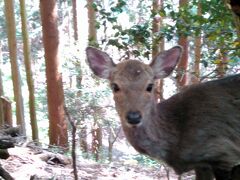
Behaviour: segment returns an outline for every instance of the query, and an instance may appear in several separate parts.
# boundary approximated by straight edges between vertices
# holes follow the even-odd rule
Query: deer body
[[[181,53],[181,48],[177,46],[160,54],[150,65],[147,65],[135,60],[128,60],[115,65],[107,54],[91,47],[87,49],[87,55],[90,67],[97,76],[110,80],[114,95],[114,99],[124,132],[128,140],[135,149],[140,152],[154,158],[163,160],[172,167],[179,174],[195,169],[197,180],[209,180],[213,179],[213,173],[218,180],[234,179],[231,176],[231,169],[240,163],[240,74],[222,79],[196,85],[192,86],[164,101],[160,103],[155,102],[153,91],[153,86],[155,79],[163,78],[169,75],[176,65]],[[208,172],[201,172],[202,168]]]

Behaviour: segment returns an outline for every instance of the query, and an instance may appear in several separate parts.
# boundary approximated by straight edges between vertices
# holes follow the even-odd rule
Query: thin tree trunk
[[[81,119],[80,135],[80,147],[82,151],[87,158],[88,155],[88,150],[87,135],[87,126],[86,124],[84,114]]]
[[[224,0],[224,2],[227,8],[229,8],[230,7],[232,11],[235,25],[236,27],[238,38],[240,38],[240,4],[239,0]]]
[[[159,11],[163,6],[163,0],[153,0],[152,8],[152,12],[154,16],[152,24],[153,44],[152,42],[152,60],[162,51],[164,50],[164,38],[162,38],[159,42],[158,38],[159,39],[158,37],[157,40],[154,38],[154,34],[159,32],[160,28],[162,25],[162,17],[158,17]],[[163,96],[163,87],[164,81],[165,80],[161,79],[156,82],[156,99],[158,99],[160,101],[164,99]]]
[[[73,23],[74,35],[74,39],[76,43],[78,40],[78,29],[77,14],[77,1],[76,0],[72,0],[72,4],[73,18]]]
[[[163,0],[153,0],[152,9],[152,14],[154,15],[152,25],[153,42],[152,45],[152,59],[154,59],[159,53],[160,52],[164,50],[164,41],[163,37],[159,42],[159,38],[156,39],[154,36],[154,34],[158,33],[160,30],[161,25],[162,27],[162,17],[158,17],[159,11],[163,6]]]
[[[63,91],[62,76],[60,70],[59,72],[60,66],[60,62],[58,54],[59,40],[58,34],[59,34],[58,30],[57,19],[57,11],[56,0],[40,0],[40,8],[42,24],[43,34],[43,43],[45,51],[46,72],[47,84],[48,111],[49,115],[49,131],[50,145],[55,145],[63,147],[68,147],[67,124],[65,120],[64,105],[64,96]]]
[[[97,37],[96,22],[96,13],[92,5],[93,5],[94,1],[95,0],[87,0],[88,16],[89,29],[88,38],[89,45],[96,46],[97,44]]]
[[[177,67],[177,85],[179,89],[180,87],[180,89],[185,86],[187,85],[187,73],[186,75],[188,64],[188,38],[186,37],[181,36],[179,39],[178,44],[182,46],[183,47],[183,51],[181,59]]]
[[[121,130],[121,128],[120,128],[116,131],[114,131],[114,130],[111,126],[110,124],[108,127],[108,159],[110,163],[112,160],[112,158],[113,146],[117,139]]]
[[[81,113],[80,126],[80,147],[85,156],[88,156],[88,151],[87,134],[87,127],[85,119],[85,113],[83,112]],[[80,71],[81,69],[80,62],[76,64],[76,68],[78,69],[77,80],[77,87],[79,90],[77,93],[76,98],[77,96],[77,101],[79,101],[81,95],[82,79],[82,72]]]
[[[195,44],[194,42],[195,46],[195,52],[194,56],[195,54],[194,70],[194,74],[197,82],[199,82],[200,74],[200,69],[201,53],[201,46],[202,42],[201,35],[201,31],[198,36],[195,39]],[[198,2],[198,16],[202,16],[202,11],[201,2]]]
[[[12,114],[12,110],[11,101],[8,99],[2,96],[0,99],[1,102],[3,107],[3,114],[4,120],[4,124],[6,124],[12,127],[13,125]]]
[[[16,37],[16,28],[14,14],[14,4],[13,0],[4,0],[5,4],[5,13],[7,25],[8,42],[10,55],[11,67],[13,83],[14,94],[14,98],[16,103],[16,112],[17,124],[21,126],[21,134],[26,135],[25,123],[24,116],[23,102],[21,86],[21,82],[18,64],[17,60],[17,56]]]
[[[96,161],[97,161],[101,158],[99,156],[101,145],[102,147],[102,133],[101,124],[98,122],[97,113],[96,111],[93,116],[94,120],[93,126],[92,129],[92,152],[94,156]],[[88,41],[89,45],[93,46],[97,46],[97,38],[96,19],[96,13],[93,7],[94,0],[87,0],[88,16],[88,22],[89,26],[88,33]]]
[[[178,44],[181,45],[183,48],[183,52],[182,57],[177,67],[177,85],[178,89],[180,89],[184,86],[187,85],[187,77],[186,73],[188,65],[188,40],[187,36],[181,35],[181,33],[179,39]],[[179,0],[179,8],[183,7],[183,6],[187,5],[188,1],[189,0]]]
[[[155,33],[159,32],[160,26],[160,18],[156,16],[158,13],[160,6],[160,0],[153,0],[152,8],[152,12],[154,16],[153,18],[152,27],[153,40],[152,47],[152,57],[153,59],[159,54],[160,50],[159,46],[158,41],[157,42],[154,38]]]
[[[92,129],[92,153],[96,161],[99,161],[100,160],[100,156],[102,145],[102,130],[101,125],[98,121],[97,114],[95,114],[94,117],[94,123]]]
[[[3,179],[10,180],[14,180],[14,178],[3,168],[0,164],[0,175]]]
[[[74,177],[74,180],[78,180],[77,162],[76,159],[76,137],[77,125],[77,121],[74,119],[72,119],[68,112],[67,108],[65,106],[64,110],[65,108],[65,113],[72,128],[71,132],[72,138],[72,147],[71,151],[72,159],[72,165]]]
[[[217,65],[217,71],[218,75],[217,73],[218,78],[221,78],[225,76],[226,75],[227,65],[227,61],[228,61],[226,53],[222,51],[220,51],[219,58]]]
[[[20,7],[22,26],[22,32],[24,51],[24,60],[26,72],[27,82],[29,93],[29,108],[30,118],[32,133],[32,138],[34,141],[38,141],[39,137],[38,136],[38,129],[36,116],[35,103],[34,86],[31,64],[29,38],[27,28],[26,12],[25,5],[25,0],[20,0]]]
[[[240,39],[240,17],[238,16],[234,16],[235,26],[236,26],[238,38]]]
[[[2,55],[2,45],[0,40],[0,96],[1,98],[4,94],[3,90],[2,75],[2,64],[3,60]],[[3,126],[5,122],[4,121],[4,114],[3,107],[3,103],[0,99],[0,126]]]

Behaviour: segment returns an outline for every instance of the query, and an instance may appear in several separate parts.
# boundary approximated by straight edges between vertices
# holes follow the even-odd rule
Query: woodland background
[[[111,91],[106,82],[95,77],[90,71],[86,63],[85,50],[86,46],[93,46],[103,50],[110,54],[116,62],[126,58],[133,58],[141,60],[147,63],[160,52],[177,44],[183,46],[184,52],[180,63],[171,77],[157,82],[156,98],[160,101],[169,97],[186,86],[222,77],[240,72],[240,3],[236,0],[158,0],[148,1],[120,0],[116,1],[110,0],[41,0],[23,1],[4,0],[0,2],[0,124],[3,127],[19,126],[19,133],[25,141],[32,142],[41,147],[54,149],[68,154],[71,148],[75,149],[78,157],[89,159],[102,163],[124,160],[133,160],[137,163],[158,167],[158,163],[136,153],[125,141],[111,97]]]

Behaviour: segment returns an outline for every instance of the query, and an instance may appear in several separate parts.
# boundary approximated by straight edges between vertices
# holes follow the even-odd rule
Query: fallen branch
[[[8,136],[3,136],[5,137],[0,137],[0,149],[5,149],[14,147],[14,142],[13,138]]]
[[[8,180],[14,180],[14,178],[3,168],[0,164],[0,175],[3,179]]]

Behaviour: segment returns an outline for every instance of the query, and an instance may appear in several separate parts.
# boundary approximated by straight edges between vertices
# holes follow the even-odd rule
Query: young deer
[[[154,158],[163,160],[168,164],[179,174],[195,169],[197,180],[212,180],[214,176],[218,180],[240,179],[232,176],[231,170],[240,163],[240,74],[222,79],[208,82],[192,86],[164,101],[160,103],[156,102],[153,94],[154,82],[157,79],[166,77],[172,72],[179,60],[182,50],[180,46],[176,46],[159,54],[149,66],[137,60],[126,60],[116,65],[107,54],[97,49],[90,47],[86,48],[87,57],[90,67],[96,76],[109,80],[114,96],[117,111],[120,117],[122,126],[125,134],[128,140],[135,149],[139,152]]]

